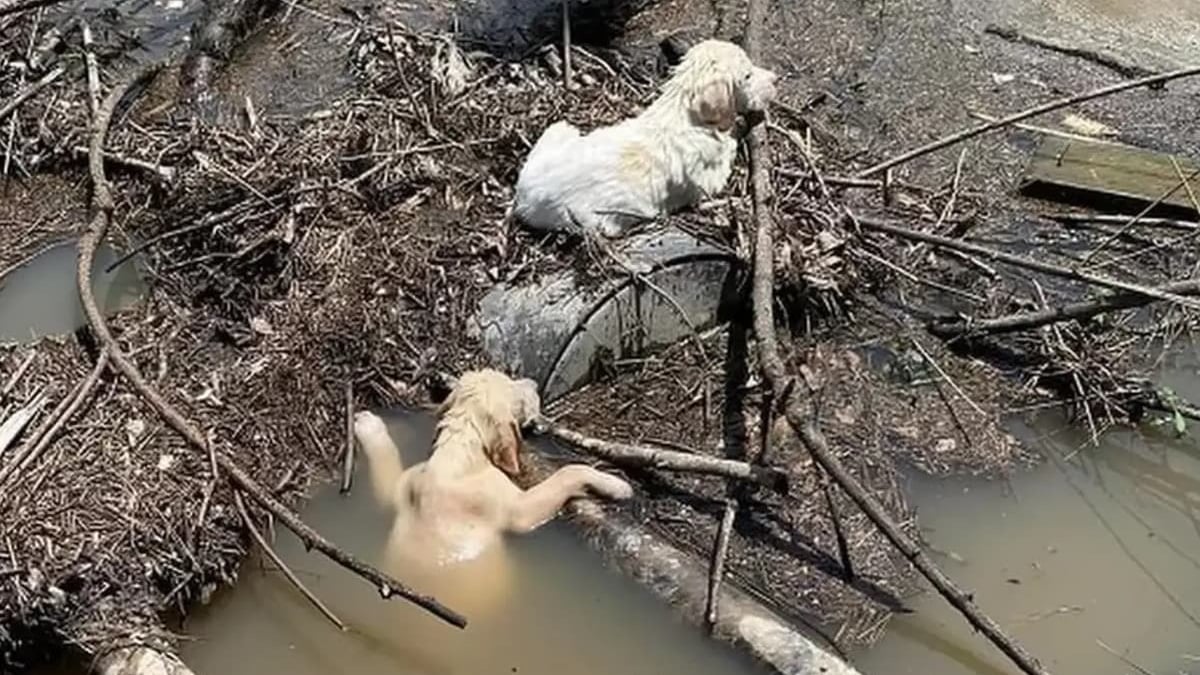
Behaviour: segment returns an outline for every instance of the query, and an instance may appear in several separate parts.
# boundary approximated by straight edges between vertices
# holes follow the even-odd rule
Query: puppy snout
[[[775,72],[755,66],[751,71],[746,91],[745,102],[748,111],[764,112],[769,105],[777,96],[776,82],[778,78]]]

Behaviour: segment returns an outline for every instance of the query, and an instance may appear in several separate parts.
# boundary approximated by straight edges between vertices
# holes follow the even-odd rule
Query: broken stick
[[[271,560],[293,586],[297,588],[315,608],[341,631],[347,630],[346,624],[335,614],[297,577],[295,573],[278,554],[261,533],[253,521],[244,503],[240,491],[234,489],[233,493],[236,507],[247,529],[260,548]]]
[[[93,184],[95,213],[79,241],[76,280],[85,314],[98,342],[108,351],[112,364],[129,382],[132,387],[169,425],[200,451],[209,452],[209,440],[153,387],[119,346],[96,302],[91,276],[96,251],[107,230],[115,206],[105,174],[102,151],[110,122],[117,104],[134,84],[156,73],[161,64],[140,69],[131,77],[115,87],[101,105],[100,113],[93,129],[90,144],[89,169]],[[466,627],[466,619],[432,597],[419,594],[401,582],[341,549],[307,525],[299,516],[268,492],[225,453],[214,452],[217,463],[237,488],[249,494],[261,506],[291,530],[308,548],[315,548],[335,562],[375,585],[384,600],[399,595],[455,627]]]

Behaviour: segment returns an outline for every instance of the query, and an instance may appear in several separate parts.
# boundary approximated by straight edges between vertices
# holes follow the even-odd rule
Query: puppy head
[[[674,77],[692,95],[689,104],[694,117],[702,124],[724,131],[732,129],[736,115],[764,111],[777,95],[775,83],[778,77],[771,71],[754,65],[743,49],[731,43],[717,40],[707,40],[696,45],[687,52]]]
[[[540,416],[540,401],[536,382],[528,379],[514,380],[495,370],[486,369],[464,373],[440,407],[439,415],[460,414],[470,418],[480,433],[485,455],[492,464],[512,477],[520,473],[520,453],[523,448],[521,428]]]

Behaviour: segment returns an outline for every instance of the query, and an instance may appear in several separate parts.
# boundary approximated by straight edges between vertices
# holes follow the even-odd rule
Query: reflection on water
[[[0,279],[0,345],[31,341],[44,336],[67,334],[84,325],[85,320],[76,285],[76,247],[73,241],[55,247]],[[93,277],[93,289],[100,309],[105,312],[114,312],[128,307],[141,296],[142,285],[134,264],[126,262],[109,273],[105,269],[118,259],[117,252],[106,246],[101,246],[96,253]]]
[[[948,573],[973,593],[981,606],[1055,672],[1123,675],[1132,669],[1109,649],[1153,673],[1200,673],[1200,445],[1188,438],[1176,439],[1170,425],[1108,434],[1097,448],[1086,444],[1089,436],[1057,419],[1015,429],[1024,440],[1040,448],[1051,460],[1031,473],[1013,478],[1010,484],[965,480],[943,481],[913,476],[910,487],[926,534]],[[1018,672],[941,599],[932,592],[913,603],[917,614],[892,621],[888,636],[875,648],[859,656],[858,664],[867,675],[996,675]],[[1181,394],[1195,398],[1200,392],[1195,368],[1177,366],[1163,377]]]
[[[456,577],[427,582],[421,588],[467,612],[471,624],[464,632],[451,628],[399,600],[385,601],[369,586],[315,554],[307,554],[296,540],[280,529],[277,549],[302,578],[352,629],[340,634],[304,601],[279,574],[257,560],[248,563],[236,588],[223,593],[186,623],[183,657],[198,675],[325,675],[333,673],[408,675],[519,673],[531,675],[674,674],[710,675],[760,672],[736,653],[677,620],[667,606],[630,581],[607,569],[562,525],[553,525],[528,537],[514,538],[505,549],[505,573],[497,576],[492,566],[486,578]],[[379,561],[389,522],[371,497],[366,476],[359,472],[351,497],[341,497],[333,488],[320,492],[304,513],[307,522],[366,559]],[[431,446],[431,428],[427,419],[415,415],[392,419],[392,432],[410,464]]]

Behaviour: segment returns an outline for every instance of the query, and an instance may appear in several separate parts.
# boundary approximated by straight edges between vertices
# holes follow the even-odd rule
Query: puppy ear
[[[695,95],[692,105],[693,112],[704,125],[713,127],[724,132],[732,129],[735,119],[735,107],[732,83],[726,78],[716,78],[704,85]]]
[[[513,420],[506,425],[499,426],[497,435],[487,452],[489,460],[498,468],[508,475],[515,477],[521,473],[519,456],[522,445],[522,439],[520,429]]]

